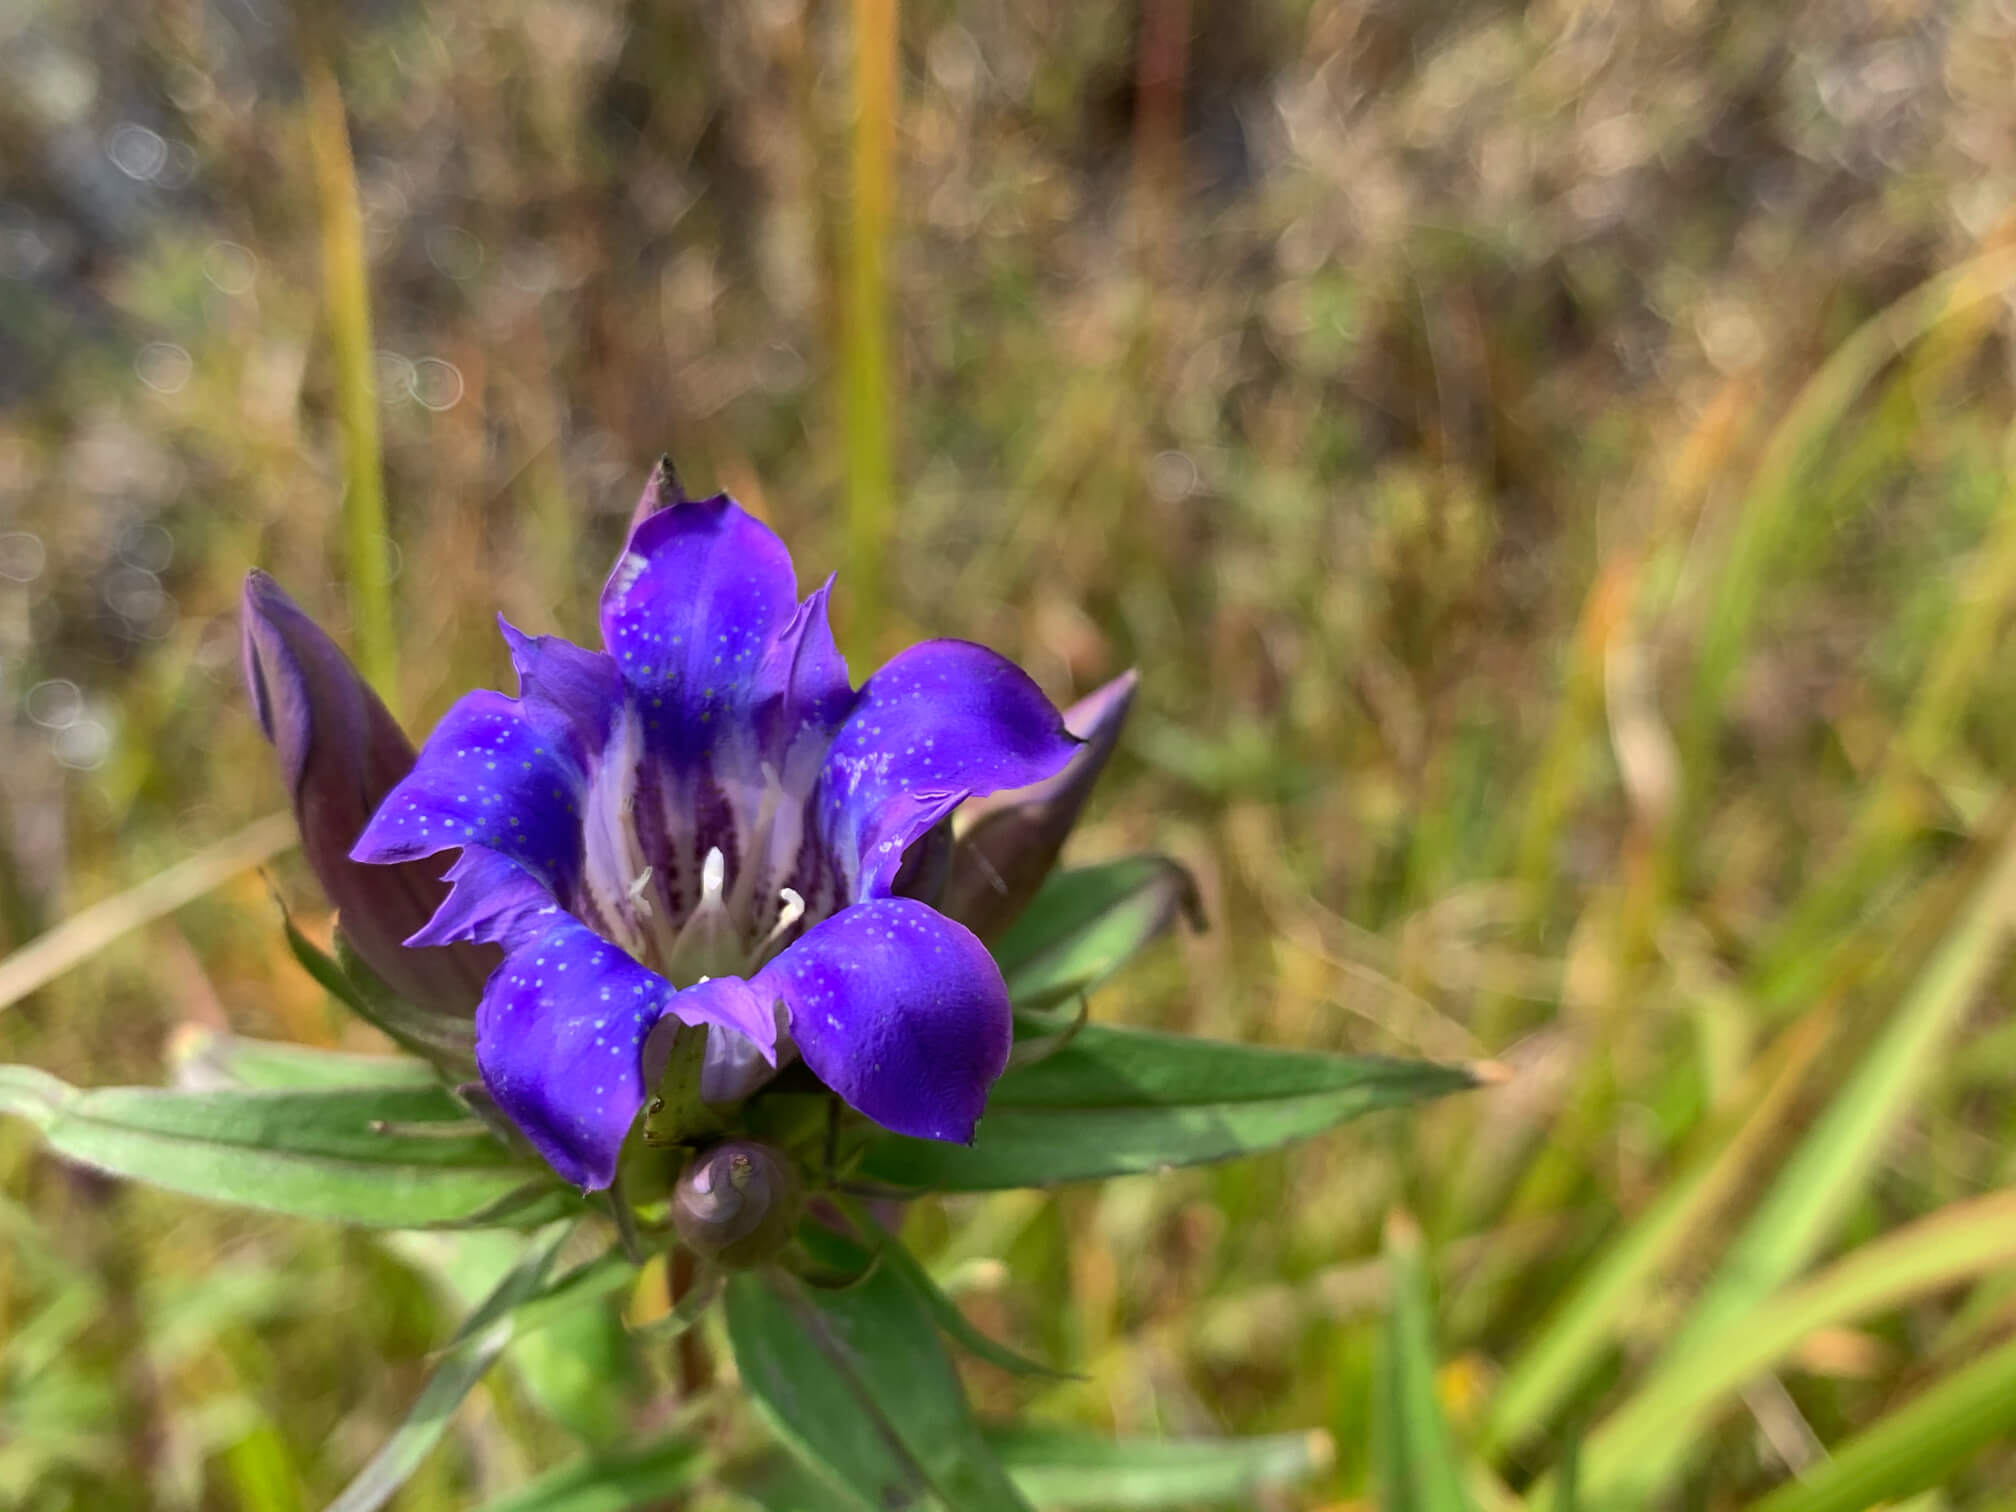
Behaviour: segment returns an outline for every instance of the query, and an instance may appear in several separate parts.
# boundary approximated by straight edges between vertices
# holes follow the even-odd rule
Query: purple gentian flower
[[[493,940],[506,950],[477,1011],[477,1059],[489,1091],[556,1170],[579,1187],[605,1188],[646,1093],[644,1042],[664,1016],[709,1030],[710,1097],[757,1057],[775,1064],[785,1040],[827,1086],[876,1123],[911,1136],[968,1141],[1011,1045],[1010,1009],[1000,972],[973,933],[893,888],[906,849],[967,797],[1040,782],[1066,765],[1077,743],[1027,675],[987,648],[948,639],[915,645],[854,690],[827,626],[829,581],[800,603],[788,551],[768,528],[724,496],[677,503],[638,520],[600,600],[605,653],[503,627],[520,679],[520,697],[473,691],[451,709],[358,839],[356,860],[393,864],[456,848],[450,897],[410,944]]]

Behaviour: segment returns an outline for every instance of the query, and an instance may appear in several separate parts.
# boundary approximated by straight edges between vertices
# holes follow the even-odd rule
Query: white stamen
[[[782,902],[779,918],[751,953],[749,966],[752,970],[759,966],[776,945],[803,917],[806,911],[805,901],[797,891],[787,887],[780,891],[779,896]]]
[[[632,904],[637,907],[640,913],[648,916],[651,911],[651,907],[647,892],[654,873],[654,868],[648,865],[631,881],[627,889],[627,895]]]

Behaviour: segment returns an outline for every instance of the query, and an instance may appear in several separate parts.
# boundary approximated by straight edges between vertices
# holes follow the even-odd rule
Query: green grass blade
[[[1847,1443],[1801,1481],[1781,1488],[1752,1505],[1752,1512],[1854,1512],[1938,1486],[1982,1450],[2016,1435],[2016,1338],[1935,1384]]]
[[[1194,1440],[1129,1440],[1043,1428],[990,1428],[986,1437],[1024,1496],[1047,1512],[1188,1507],[1213,1504],[1254,1505],[1259,1492],[1292,1487],[1327,1469],[1335,1454],[1329,1435],[1321,1432],[1285,1433],[1249,1438]]]
[[[1675,1180],[1605,1253],[1510,1368],[1490,1400],[1480,1444],[1485,1453],[1517,1443],[1539,1430],[1623,1332],[1657,1278],[1670,1267],[1682,1250],[1697,1240],[1701,1224],[1748,1179],[1783,1119],[1794,1110],[1804,1077],[1832,1028],[1832,1016],[1815,1016],[1786,1031],[1773,1058],[1777,1061],[1747,1117],[1723,1141]]]
[[[1473,1512],[1456,1451],[1436,1393],[1436,1352],[1429,1282],[1419,1227],[1406,1214],[1394,1213],[1387,1222],[1385,1248],[1391,1288],[1377,1399],[1375,1448],[1380,1481],[1380,1506],[1387,1512]]]
[[[445,1433],[454,1413],[515,1336],[513,1308],[538,1292],[547,1269],[567,1236],[565,1231],[535,1243],[463,1325],[446,1349],[402,1424],[329,1507],[326,1512],[376,1512],[410,1478]]]
[[[1683,1357],[1673,1359],[1590,1436],[1581,1463],[1585,1505],[1611,1507],[1644,1505],[1655,1498],[1690,1445],[1701,1444],[1705,1425],[1749,1380],[1781,1363],[1807,1336],[1822,1328],[1844,1326],[2016,1262],[2016,1190],[2005,1190],[1952,1206],[1860,1248],[1810,1280],[1727,1319]]]
[[[1921,1090],[1938,1070],[1941,1055],[2001,955],[2016,906],[2016,834],[2011,834],[1958,924],[1950,931],[1891,1018],[1802,1141],[1690,1313],[1687,1326],[1671,1347],[1668,1358],[1678,1358],[1735,1314],[1744,1312],[1810,1262],[1858,1194]]]
[[[1705,792],[1712,781],[1714,743],[1736,674],[1747,651],[1769,580],[1806,498],[1805,482],[1813,460],[1856,400],[1898,352],[1935,329],[2016,287],[2016,249],[2003,248],[1983,254],[1915,289],[1865,323],[1837,349],[1806,386],[1776,430],[1738,510],[1734,530],[1703,608],[1691,699],[1682,731],[1681,749],[1692,793]]]
[[[1939,640],[1870,791],[1858,809],[1848,837],[1780,925],[1753,973],[1758,998],[1767,1005],[1797,1000],[1829,931],[1839,926],[1870,887],[1892,871],[1924,818],[1919,780],[1940,767],[1959,732],[1969,701],[1982,679],[1994,670],[1998,635],[2016,600],[2016,467],[1996,524],[1954,597],[1953,621]]]

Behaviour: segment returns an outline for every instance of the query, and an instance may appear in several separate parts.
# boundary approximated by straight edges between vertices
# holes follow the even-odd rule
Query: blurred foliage
[[[0,951],[255,821],[284,798],[238,688],[235,592],[258,562],[347,640],[341,372],[302,60],[323,57],[348,108],[370,297],[402,708],[421,729],[463,688],[509,676],[491,614],[582,639],[637,488],[658,451],[772,518],[805,563],[872,560],[878,601],[838,601],[858,666],[926,632],[984,639],[1028,665],[1060,703],[1138,664],[1136,723],[1078,855],[1159,848],[1193,867],[1214,927],[1098,997],[1099,1016],[1265,1042],[1505,1060],[1506,1086],[1408,1123],[1368,1123],[1289,1156],[1087,1190],[964,1198],[916,1212],[908,1231],[988,1330],[1087,1376],[1063,1385],[974,1373],[981,1406],[1134,1435],[1329,1428],[1338,1458],[1303,1506],[1368,1496],[1386,1291],[1380,1222],[1400,1202],[1421,1218],[1445,1361],[1431,1382],[1486,1509],[1573,1461],[1594,1491],[1635,1405],[1705,1391],[1700,1338],[1865,1244],[2011,1179],[2004,865],[2016,740],[2011,463],[2016,17],[2000,0],[1466,4],[915,2],[900,12],[886,239],[863,249],[845,203],[855,153],[849,6],[375,0],[312,46],[278,0],[132,6],[13,0],[0,27]],[[365,1461],[410,1401],[482,1254],[445,1257],[121,1188],[31,1155],[22,1129],[0,1124],[0,1503],[38,1509],[318,1506]],[[1815,1506],[1917,1488],[1866,1470],[1920,1392],[2000,1400],[2010,1292],[1985,1251],[1827,1309],[1832,1269],[1802,1283],[1818,1324],[1669,1445],[1675,1505],[1739,1506],[1854,1440]],[[289,959],[264,885],[245,874],[0,1013],[0,1054],[84,1083],[158,1080],[179,1023],[370,1049]],[[666,1402],[512,1354],[397,1505],[459,1508],[567,1459],[565,1423],[661,1422]],[[1947,1507],[2016,1496],[2016,1452],[1940,1418]],[[313,925],[314,887],[290,857],[273,880]],[[1765,1273],[1717,1270],[1732,1236]],[[880,302],[889,351],[858,348]]]

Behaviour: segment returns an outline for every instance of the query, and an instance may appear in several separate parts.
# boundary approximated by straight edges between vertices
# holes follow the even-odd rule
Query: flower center
[[[591,777],[582,811],[583,871],[576,915],[635,959],[681,989],[715,976],[748,976],[791,940],[809,912],[806,897],[784,882],[801,847],[802,805],[790,802],[776,773],[767,768],[737,793],[745,819],[738,824],[718,810],[736,807],[729,795],[721,794],[710,810],[734,827],[727,841],[738,857],[732,878],[723,845],[710,845],[698,867],[698,896],[694,897],[692,862],[695,829],[705,833],[701,815],[688,810],[710,807],[689,797],[677,804],[662,801],[654,782],[640,780],[642,758],[634,719],[623,718]]]
[[[657,936],[671,936],[646,963],[681,988],[715,976],[753,974],[783,942],[807,910],[803,898],[789,886],[779,891],[781,907],[776,923],[751,945],[724,889],[726,863],[720,847],[710,848],[702,867],[702,893],[699,903],[676,932],[654,931]],[[651,870],[647,867],[632,884],[632,896],[640,896],[649,885]]]

